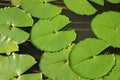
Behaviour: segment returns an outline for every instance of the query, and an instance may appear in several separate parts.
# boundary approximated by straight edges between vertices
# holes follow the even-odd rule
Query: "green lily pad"
[[[104,80],[120,80],[120,56],[118,55],[114,56],[116,57],[116,64],[113,68],[111,72],[106,76],[105,75]]]
[[[66,6],[72,11],[78,14],[83,15],[89,15],[94,14],[97,10],[86,0],[63,0]]]
[[[0,9],[0,24],[6,24],[14,26],[23,27],[32,26],[33,22],[32,17],[31,19],[30,15],[27,14],[22,10],[18,8],[14,7],[10,8],[6,8]]]
[[[120,36],[117,34],[120,34],[120,13],[118,12],[108,11],[110,12],[105,12],[96,16],[92,21],[91,26],[93,31],[97,37],[102,39],[106,41],[111,44],[111,46],[115,47],[119,47],[120,49],[120,43],[119,39],[120,41]]]
[[[10,27],[9,25],[1,24],[0,25],[0,35],[3,35],[8,37],[13,40],[17,42],[17,44],[19,44],[24,42],[29,38],[29,34],[26,32],[18,28],[14,27]]]
[[[120,0],[107,0],[108,2],[116,4],[120,3]]]
[[[61,50],[63,51],[51,53],[49,52],[44,52],[44,53],[41,58],[40,63],[40,68],[44,75],[45,75],[51,79],[54,80],[81,80],[79,76],[75,73],[73,72],[69,66],[69,61],[68,56],[69,58],[69,53],[71,52],[72,46],[71,46],[66,49]]]
[[[104,6],[104,0],[89,0],[91,1],[102,6]]]
[[[42,74],[40,73],[34,73],[32,74],[25,74],[20,76],[15,80],[42,80]]]
[[[58,16],[52,19],[48,20],[41,20],[33,26],[31,33],[31,40],[34,45],[39,49],[46,51],[51,51],[49,52],[58,51],[62,49],[65,48],[74,41],[76,37],[76,32],[75,34],[74,30],[62,31],[57,31],[64,27],[70,22],[68,18],[66,16],[58,15]]]
[[[33,57],[32,57],[28,55],[23,55],[13,54],[13,55],[5,57],[4,56],[0,56],[0,79],[3,80],[9,80],[15,77],[19,76],[31,67],[36,63],[36,62]]]
[[[62,8],[56,6],[46,2],[48,1],[46,0],[45,4],[43,0],[22,0],[21,5],[23,9],[27,12],[28,12],[33,16],[39,18],[43,18],[41,19],[46,18],[50,18],[55,16],[59,14],[60,12],[61,14]],[[29,1],[29,5],[28,3]]]
[[[97,55],[101,52],[110,45],[108,44],[102,40],[89,38],[87,39],[86,39],[82,41],[81,41],[76,45],[74,46],[72,52],[71,50],[70,59],[70,65],[73,70],[82,77],[86,78],[93,79],[99,78],[107,74],[112,68],[115,63],[115,59],[114,55]]]
[[[1,35],[0,36],[0,54],[3,53],[7,53],[9,55],[11,52],[18,51],[18,47],[17,43],[13,40],[12,40],[9,38],[5,36]]]
[[[21,0],[11,0],[11,4],[14,6],[19,7],[21,4]]]
[[[46,2],[56,1],[58,0],[41,0],[39,1]]]

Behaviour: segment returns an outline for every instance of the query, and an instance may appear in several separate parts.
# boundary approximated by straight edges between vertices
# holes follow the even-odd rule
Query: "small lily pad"
[[[21,5],[21,0],[11,0],[12,5],[18,7]]]
[[[13,40],[17,42],[17,44],[23,43],[24,42],[29,38],[29,34],[26,32],[18,28],[9,26],[9,25],[4,24],[0,24],[0,35],[3,35],[8,37]]]
[[[120,0],[107,0],[108,2],[116,4],[120,3]]]
[[[108,75],[104,77],[104,80],[120,80],[120,56],[119,55],[115,55],[116,59],[116,64],[113,68],[112,70]]]
[[[5,57],[6,56],[0,56],[0,79],[3,80],[9,80],[15,77],[19,76],[31,67],[36,63],[36,62],[33,57],[32,57],[28,55],[23,55],[13,54],[13,55]]]
[[[79,76],[75,73],[73,72],[69,66],[69,61],[68,56],[69,58],[69,53],[71,52],[72,46],[71,46],[66,49],[61,50],[63,51],[51,53],[49,52],[44,52],[44,53],[41,58],[40,63],[40,68],[44,75],[50,78],[50,80],[52,79],[53,80],[81,80]]]
[[[106,41],[110,44],[111,44],[111,46],[120,48],[120,40],[119,42],[120,38],[120,35],[117,34],[120,34],[120,13],[118,12],[108,11],[110,12],[105,12],[96,16],[92,21],[91,26],[93,31],[97,37],[102,39]]]
[[[70,22],[68,18],[66,16],[58,15],[58,16],[52,19],[48,20],[41,20],[33,26],[31,33],[31,40],[34,45],[38,48],[45,51],[49,51],[51,52],[58,51],[64,48],[65,48],[73,42],[71,41],[74,41],[76,37],[76,32],[75,34],[74,30],[61,31],[57,31],[64,27]]]
[[[102,6],[104,6],[104,0],[89,0],[91,1]]]
[[[23,27],[32,26],[33,22],[32,17],[31,19],[30,15],[27,14],[22,10],[18,8],[14,7],[10,8],[6,8],[0,9],[0,24],[6,24],[19,27]]]
[[[97,10],[86,0],[63,0],[66,6],[72,11],[78,14],[83,15],[89,15],[94,14]]]
[[[46,18],[50,18],[55,16],[59,14],[60,12],[61,14],[62,9],[63,8],[61,8],[49,3],[47,3],[47,0],[42,1],[44,0],[22,0],[21,5],[23,9],[27,12],[28,12],[33,16],[39,18],[43,18],[41,19]],[[29,5],[28,3],[29,1]]]
[[[0,36],[0,54],[3,53],[5,53],[9,55],[11,52],[18,51],[18,47],[17,43],[13,40],[12,40],[9,38],[5,36],[1,35]]]
[[[79,74],[79,76],[90,79],[94,79],[99,78],[107,74],[109,74],[107,73],[111,70],[115,63],[115,59],[114,55],[97,55],[101,52],[110,45],[102,40],[89,38],[87,39],[86,39],[82,41],[81,41],[76,45],[74,46],[72,52],[71,50],[70,59],[70,65],[73,70],[78,74]]]

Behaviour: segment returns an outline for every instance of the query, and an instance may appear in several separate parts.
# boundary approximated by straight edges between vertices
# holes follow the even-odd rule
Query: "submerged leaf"
[[[9,80],[15,77],[15,76],[19,76],[31,67],[36,63],[36,62],[33,57],[32,57],[28,55],[23,55],[13,54],[13,55],[5,57],[4,56],[0,56],[0,79],[3,80]]]
[[[69,60],[68,59],[70,51],[71,53],[72,46],[71,46],[66,49],[61,50],[63,51],[51,53],[49,52],[45,52],[42,56],[40,63],[40,68],[43,73],[44,74],[48,77],[53,80],[81,80],[79,76],[75,73],[73,72],[69,66]]]
[[[18,8],[14,7],[10,8],[6,8],[0,9],[0,24],[6,24],[19,27],[23,27],[32,26],[33,22],[31,17],[29,17],[31,16],[27,14],[22,10]]]
[[[102,40],[89,38],[90,39],[85,39],[84,41],[80,41],[75,47],[74,45],[72,52],[71,50],[70,59],[70,65],[73,70],[82,77],[87,78],[94,79],[99,78],[107,74],[111,69],[115,63],[115,60],[114,55],[102,55],[96,56],[106,48],[110,45],[103,41]]]
[[[120,56],[118,55],[114,56],[116,57],[116,64],[113,68],[111,72],[106,76],[105,75],[104,80],[120,80]]]
[[[14,51],[18,51],[18,47],[17,43],[13,40],[12,40],[9,38],[5,36],[1,35],[0,36],[0,54],[3,53],[7,53],[8,55],[12,52]]]
[[[108,2],[116,4],[120,3],[120,0],[107,0]]]
[[[33,16],[39,18],[50,18],[55,16],[59,14],[62,10],[61,8],[56,6],[49,3],[46,3],[46,0],[44,4],[43,0],[22,0],[22,1],[21,5],[23,9],[27,12],[28,12]],[[29,5],[28,3],[29,1]]]
[[[89,15],[94,14],[97,10],[86,0],[63,0],[66,6],[72,11],[78,14],[83,15]]]
[[[104,0],[89,0],[91,1],[102,6],[104,6]]]
[[[17,42],[17,44],[19,44],[24,42],[29,38],[29,34],[26,32],[18,28],[9,26],[4,24],[0,24],[0,35],[3,35],[8,37],[13,40]]]
[[[31,40],[34,45],[38,48],[42,50],[47,51],[53,52],[54,51],[58,51],[62,49],[67,47],[68,45],[72,43],[72,41],[74,41],[76,37],[76,32],[75,34],[74,30],[64,31],[57,31],[60,29],[64,27],[70,22],[68,18],[64,16],[60,15],[50,20],[41,20],[37,23],[36,23],[32,29],[31,34]]]
[[[92,21],[91,26],[93,31],[97,37],[102,39],[106,41],[110,44],[111,44],[111,46],[120,48],[120,35],[117,34],[120,34],[120,13],[118,12],[108,11],[110,12],[105,12],[96,16]]]

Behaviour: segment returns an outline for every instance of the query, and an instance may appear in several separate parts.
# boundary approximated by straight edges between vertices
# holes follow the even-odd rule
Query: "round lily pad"
[[[116,4],[120,3],[120,0],[107,0],[108,2]]]
[[[0,79],[3,80],[9,80],[15,77],[19,76],[31,67],[36,63],[36,62],[33,57],[32,57],[28,55],[22,55],[14,54],[10,56],[5,56],[7,57],[3,56],[0,56]]]
[[[73,42],[71,41],[74,41],[76,37],[76,32],[75,34],[74,30],[61,31],[57,31],[64,27],[70,22],[68,18],[66,16],[58,15],[58,16],[52,19],[48,20],[49,19],[43,20],[41,20],[33,26],[31,33],[31,40],[34,45],[38,48],[42,50],[47,51],[53,52],[54,51],[58,51],[64,48],[65,48]]]
[[[79,76],[90,79],[94,79],[99,78],[107,74],[109,74],[107,73],[111,70],[115,63],[115,59],[114,55],[97,55],[101,52],[110,45],[108,44],[102,40],[89,38],[87,39],[86,39],[82,41],[81,41],[76,45],[74,46],[72,51],[71,52],[69,59],[70,59],[70,65],[71,67]]]
[[[28,12],[33,16],[39,18],[43,18],[41,19],[46,18],[50,18],[55,16],[59,14],[60,12],[61,14],[62,9],[63,8],[61,8],[49,3],[46,2],[48,1],[38,0],[22,0],[21,5],[23,9],[27,12]],[[29,1],[29,5],[28,3]]]
[[[51,53],[49,52],[45,52],[42,56],[40,62],[40,68],[44,75],[48,77],[53,80],[81,80],[79,76],[75,73],[73,72],[69,66],[69,59],[68,59],[70,51],[71,51],[72,47],[73,46],[71,46],[66,49],[61,50],[63,51]]]
[[[89,0],[91,1],[102,6],[104,6],[104,0]]]
[[[32,26],[33,22],[33,21],[30,15],[26,14],[23,10],[20,9],[15,7],[9,8],[5,7],[7,8],[0,9],[0,24],[7,24],[12,26],[23,27]]]
[[[120,38],[120,35],[117,34],[120,34],[120,13],[118,12],[108,11],[110,12],[105,12],[96,16],[92,21],[91,26],[93,31],[97,37],[102,39],[106,41],[111,44],[111,46],[120,48],[120,40],[119,42]]]
[[[0,36],[0,54],[3,53],[5,53],[9,55],[11,52],[18,51],[18,47],[17,43],[13,40],[12,40],[9,38],[5,36],[1,35]]]
[[[63,0],[66,6],[72,11],[78,14],[83,15],[89,15],[94,14],[97,10],[86,0]]]
[[[18,28],[9,26],[10,25],[0,24],[0,35],[2,35],[6,36],[11,39],[17,42],[17,44],[23,43],[24,42],[29,38],[29,34],[26,32]]]
[[[120,72],[120,56],[119,55],[115,55],[116,59],[116,64],[113,68],[109,74],[104,77],[104,80],[119,80],[120,78],[120,74],[119,76]]]

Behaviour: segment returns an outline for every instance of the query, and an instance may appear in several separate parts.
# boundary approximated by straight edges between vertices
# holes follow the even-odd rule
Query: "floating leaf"
[[[107,0],[108,2],[116,4],[120,3],[120,0]]]
[[[41,0],[39,1],[46,2],[56,1],[58,0]]]
[[[8,37],[13,40],[17,42],[17,44],[19,44],[24,42],[29,38],[29,34],[26,32],[18,28],[9,26],[4,24],[0,24],[0,35],[3,35]]]
[[[32,29],[31,34],[31,40],[34,45],[38,48],[45,51],[51,51],[51,52],[60,50],[67,47],[68,45],[72,43],[72,41],[74,41],[76,37],[76,35],[74,31],[75,30],[63,31],[56,31],[64,27],[69,23],[69,19],[67,17],[60,15],[50,20],[41,20],[37,23],[36,23]]]
[[[7,53],[8,55],[12,52],[14,51],[18,51],[18,47],[17,43],[13,40],[12,40],[9,38],[5,36],[1,35],[0,36],[0,53]]]
[[[17,78],[17,80],[42,80],[42,74],[40,73],[36,73],[32,74],[28,74],[22,75]]]
[[[105,76],[104,79],[105,80],[120,80],[120,56],[118,55],[114,56],[116,57],[116,64],[113,68],[111,72],[110,71],[109,75]]]
[[[32,57],[28,55],[21,55],[15,54],[10,56],[4,57],[5,56],[0,56],[0,79],[3,80],[9,80],[15,77],[15,76],[19,76],[27,70],[36,63],[36,62],[33,57]]]
[[[89,0],[91,1],[102,6],[104,6],[104,0]]]
[[[31,16],[27,14],[22,10],[18,8],[14,7],[10,8],[6,8],[0,9],[0,24],[6,24],[14,26],[24,27],[28,26],[32,26],[33,22],[31,17],[29,17]]]
[[[86,0],[63,0],[66,6],[72,11],[78,14],[83,15],[89,15],[94,14],[97,10]]]
[[[111,46],[115,47],[119,47],[120,49],[120,40],[119,42],[120,38],[120,35],[117,34],[120,34],[120,13],[118,12],[108,11],[110,12],[105,12],[96,16],[92,21],[91,25],[92,27],[93,32],[94,32],[97,37],[102,39],[106,41],[111,44]]]
[[[80,41],[75,47],[74,45],[72,52],[71,50],[70,59],[70,65],[72,69],[82,77],[87,78],[94,79],[99,78],[107,74],[111,69],[115,63],[115,60],[114,55],[102,55],[96,56],[106,48],[110,45],[103,41],[102,40],[89,38],[90,39],[85,39],[84,41]]]
[[[19,7],[21,4],[21,0],[11,0],[12,5],[13,5],[17,7]]]
[[[74,73],[69,66],[69,60],[68,59],[70,51],[71,53],[72,46],[71,46],[66,49],[61,50],[63,51],[51,53],[47,52],[45,52],[42,56],[40,63],[40,68],[43,73],[44,74],[48,77],[53,80],[81,80],[79,76]]]
[[[46,0],[44,4],[43,0],[22,0],[22,1],[21,5],[23,9],[27,12],[28,12],[33,16],[39,18],[50,18],[55,16],[59,14],[59,12],[60,14],[62,9],[56,6],[49,3],[46,3]],[[28,3],[29,1],[29,5]]]

